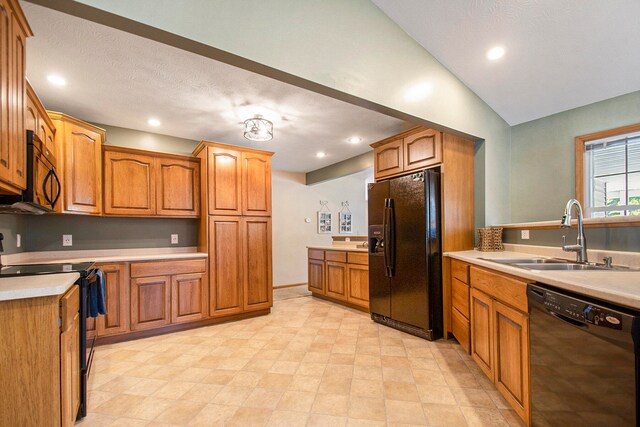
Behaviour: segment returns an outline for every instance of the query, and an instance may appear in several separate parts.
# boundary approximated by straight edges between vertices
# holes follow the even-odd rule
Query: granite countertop
[[[162,248],[158,249],[150,248],[145,249],[95,250],[56,251],[44,252],[19,253],[3,257],[5,264],[62,263],[75,263],[93,261],[99,263],[123,262],[132,261],[146,261],[174,259],[189,259],[208,258],[207,252],[197,252],[196,248]]]
[[[541,257],[540,254],[532,254],[524,252],[507,251],[499,252],[483,252],[475,250],[449,252],[443,255],[497,271],[546,284],[577,293],[635,309],[640,309],[640,271],[551,271],[529,270],[484,260],[479,258],[497,259],[512,258]]]
[[[366,253],[368,252],[368,248],[356,247],[355,245],[341,244],[335,244],[333,245],[311,245],[306,248],[310,249],[329,250],[336,251],[359,252]]]
[[[80,274],[76,272],[68,273],[27,276],[23,276],[4,278],[0,279],[0,301],[59,295],[63,294],[80,278]]]

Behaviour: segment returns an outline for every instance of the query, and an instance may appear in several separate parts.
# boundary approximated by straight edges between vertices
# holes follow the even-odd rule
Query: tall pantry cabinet
[[[201,217],[199,241],[200,250],[209,252],[209,278],[210,282],[209,311],[211,317],[220,317],[270,309],[272,305],[272,243],[271,220],[271,157],[274,153],[206,141],[202,141],[193,152],[201,161],[201,205],[204,211]]]

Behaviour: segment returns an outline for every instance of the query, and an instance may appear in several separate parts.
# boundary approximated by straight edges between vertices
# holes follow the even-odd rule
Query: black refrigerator
[[[422,171],[409,175],[375,183],[368,186],[369,289],[371,318],[377,322],[429,340],[435,340],[442,337],[443,333],[440,220],[440,175],[438,169]]]

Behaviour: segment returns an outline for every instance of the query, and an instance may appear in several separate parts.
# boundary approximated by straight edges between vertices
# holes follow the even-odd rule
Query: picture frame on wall
[[[352,234],[352,216],[351,212],[340,212],[339,224],[340,230],[339,228],[340,234]]]
[[[318,234],[331,234],[333,230],[332,225],[332,213],[328,211],[317,211],[318,221]]]

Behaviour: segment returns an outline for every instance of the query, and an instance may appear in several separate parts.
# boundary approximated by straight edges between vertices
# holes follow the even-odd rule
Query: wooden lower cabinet
[[[94,320],[95,328],[98,336],[105,336],[129,332],[129,293],[127,264],[123,263],[118,264],[101,264],[97,265],[104,273],[106,284],[106,302],[107,314],[100,316]],[[87,331],[90,331],[88,326]]]
[[[155,328],[169,324],[171,320],[171,281],[170,276],[158,276],[156,277],[149,277],[132,279],[130,284],[131,290],[131,330],[135,331],[140,330]]]
[[[494,358],[495,362],[494,373],[494,384],[523,420],[528,420],[530,411],[529,380],[529,325],[528,316],[497,301],[494,301],[493,310],[494,336]]]
[[[325,274],[326,272],[326,295],[330,297],[342,300],[347,300],[347,264],[338,262],[326,261]]]
[[[471,316],[470,320],[471,328],[471,355],[474,360],[489,378],[493,379],[493,331],[492,318],[493,300],[487,295],[476,289],[472,289],[470,297],[471,301]]]
[[[210,316],[217,317],[240,313],[243,308],[243,233],[242,217],[209,217],[209,263],[210,285]]]
[[[244,233],[243,240],[244,265],[243,284],[244,311],[268,309],[272,306],[272,275],[271,242],[271,219],[266,217],[244,217],[243,222],[243,229]]]
[[[350,303],[361,306],[365,308],[369,308],[369,274],[367,265],[361,265],[347,264],[347,280],[349,284],[348,289],[347,299]]]
[[[308,249],[308,288],[313,294],[326,296],[336,301],[368,310],[369,306],[368,256],[366,253],[332,250]]]
[[[172,323],[180,323],[194,321],[204,319],[208,314],[208,307],[207,300],[208,294],[207,289],[206,274],[202,273],[196,273],[192,274],[184,274],[171,277],[171,319]]]
[[[79,346],[80,330],[80,314],[76,312],[71,324],[68,329],[62,332],[60,336],[60,350],[61,412],[61,424],[63,427],[74,426],[79,407],[80,401],[80,350]]]
[[[312,259],[308,259],[308,287],[309,291],[321,294],[326,294],[325,287],[325,264],[324,260]]]

